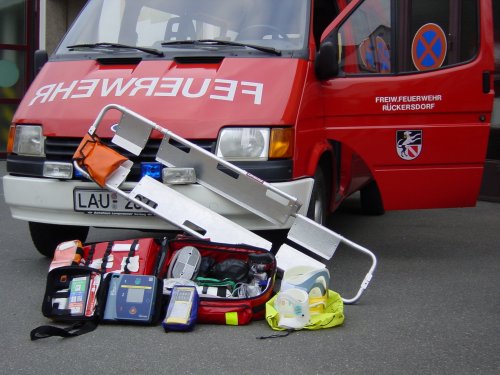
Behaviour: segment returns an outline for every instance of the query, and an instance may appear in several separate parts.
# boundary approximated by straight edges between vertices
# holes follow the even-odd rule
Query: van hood
[[[47,63],[37,77],[26,94],[14,118],[15,123],[43,124],[45,136],[81,137],[89,128],[103,107],[109,104],[119,104],[132,110],[185,138],[194,139],[213,139],[217,137],[219,129],[224,126],[243,126],[289,125],[295,122],[307,70],[307,60],[276,58],[225,58],[215,63],[205,63],[150,60],[132,64],[125,61],[100,63],[94,60],[76,61],[56,61]],[[98,134],[102,137],[112,137],[111,126],[119,119],[106,116],[104,125],[99,128]]]

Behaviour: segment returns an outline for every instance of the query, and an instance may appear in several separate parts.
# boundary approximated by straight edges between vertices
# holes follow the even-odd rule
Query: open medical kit
[[[264,249],[248,245],[215,243],[211,241],[188,238],[169,241],[168,257],[165,265],[168,270],[163,276],[164,295],[170,295],[172,289],[177,285],[191,285],[195,288],[199,297],[197,313],[197,322],[202,323],[237,325],[244,325],[255,319],[263,319],[265,315],[265,304],[273,294],[277,269],[275,257],[272,253]],[[188,258],[182,260],[179,255],[186,250],[197,253],[189,256],[192,259],[198,259],[199,266],[193,266]]]
[[[162,281],[156,277],[160,267],[165,261],[166,239],[143,238],[130,240],[106,242],[83,245],[78,240],[61,243],[55,250],[53,260],[50,264],[42,306],[43,315],[57,322],[75,322],[72,326],[63,328],[47,325],[36,328],[31,333],[32,340],[53,336],[67,337],[80,335],[95,329],[98,323],[154,324],[159,321],[162,307]]]

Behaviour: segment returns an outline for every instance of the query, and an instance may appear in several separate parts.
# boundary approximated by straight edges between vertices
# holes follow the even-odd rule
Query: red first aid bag
[[[169,240],[167,248],[167,258],[160,276],[163,280],[164,286],[164,295],[169,284],[169,270],[173,270],[172,263],[180,258],[175,255],[184,248],[195,247],[201,256],[201,263],[197,277],[193,277],[192,281],[197,284],[199,298],[197,323],[205,323],[235,325],[245,325],[254,320],[265,318],[265,304],[273,295],[277,267],[274,255],[265,249],[244,245],[226,244],[188,238]],[[223,281],[231,277],[238,280],[227,284]],[[252,297],[245,293],[247,288],[253,288]],[[215,282],[210,286],[210,281],[219,278],[220,283]],[[247,275],[237,275],[244,272],[248,271]],[[208,280],[208,284],[203,286],[203,282]],[[254,280],[258,279],[258,283]]]

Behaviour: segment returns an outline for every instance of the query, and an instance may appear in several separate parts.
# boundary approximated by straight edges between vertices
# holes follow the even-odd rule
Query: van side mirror
[[[337,76],[339,71],[338,56],[338,48],[333,42],[328,41],[321,44],[320,48],[316,56],[315,64],[315,68],[316,74],[319,80],[326,80]]]
[[[46,51],[44,50],[36,50],[34,54],[34,63],[33,78],[36,77],[39,72],[42,68],[44,64],[48,61],[48,55]]]

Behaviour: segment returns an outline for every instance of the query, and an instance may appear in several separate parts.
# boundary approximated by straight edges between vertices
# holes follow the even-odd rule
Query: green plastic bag
[[[325,312],[311,316],[308,324],[303,329],[315,330],[334,327],[342,324],[344,320],[344,307],[343,302],[339,294],[331,290],[328,291],[328,297]],[[284,331],[289,329],[278,327],[279,315],[277,311],[274,307],[274,302],[278,295],[276,295],[266,303],[266,319],[268,323],[273,330]]]

